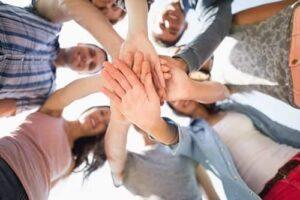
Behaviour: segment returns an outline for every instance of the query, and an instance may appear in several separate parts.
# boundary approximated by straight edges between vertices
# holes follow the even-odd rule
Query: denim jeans
[[[4,160],[0,157],[0,200],[28,200],[28,198],[26,192],[17,176],[14,172]]]

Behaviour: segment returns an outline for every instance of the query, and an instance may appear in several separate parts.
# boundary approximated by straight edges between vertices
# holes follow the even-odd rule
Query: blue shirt
[[[252,192],[240,177],[238,173],[229,151],[223,142],[219,138],[215,132],[204,120],[196,119],[191,124],[189,127],[178,127],[179,133],[179,143],[171,147],[175,155],[184,155],[196,161],[201,164],[207,169],[211,170],[222,182],[227,199],[260,199],[254,192]],[[293,129],[280,124],[268,118],[265,114],[250,106],[241,104],[234,102],[221,104],[220,109],[224,111],[234,111],[247,115],[252,121],[254,126],[263,134],[280,144],[285,144],[296,148],[300,148],[300,130]],[[166,119],[167,123],[174,125],[173,121]]]
[[[179,133],[179,142],[171,147],[175,155],[180,155],[188,157],[194,160],[200,164],[206,169],[211,171],[214,175],[220,179],[223,185],[224,191],[227,199],[234,200],[247,200],[260,199],[246,184],[241,178],[236,168],[229,151],[225,144],[220,140],[218,136],[212,128],[203,120],[197,119],[188,127],[178,127]],[[168,123],[172,123],[168,119]]]
[[[57,55],[59,49],[58,36],[61,29],[61,24],[54,24],[36,15],[32,7],[27,9],[0,3],[0,99],[6,99],[11,98],[17,100],[17,112],[33,108],[41,105],[55,88],[56,71],[53,62]]]

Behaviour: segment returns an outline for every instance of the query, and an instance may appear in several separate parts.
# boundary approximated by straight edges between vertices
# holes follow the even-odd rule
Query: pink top
[[[0,156],[6,161],[16,174],[20,180],[30,200],[44,200],[48,199],[51,183],[64,174],[70,168],[72,159],[70,145],[66,134],[64,131],[62,118],[55,118],[39,112],[35,112],[27,117],[26,121],[10,136],[4,137],[0,139]]]

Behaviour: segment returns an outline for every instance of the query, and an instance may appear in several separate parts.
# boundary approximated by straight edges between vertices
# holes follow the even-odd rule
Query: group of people
[[[189,25],[186,17],[189,10],[194,10],[201,25],[198,35],[171,57],[158,54],[149,38],[147,20],[153,0],[32,0],[31,6],[23,8],[0,3],[0,117],[13,116],[26,110],[35,109],[17,129],[8,136],[0,138],[0,200],[26,199],[37,200],[47,199],[53,186],[76,170],[83,170],[86,179],[107,161],[110,167],[114,185],[126,187],[132,194],[145,198],[181,200],[197,200],[206,195],[208,199],[246,199],[287,200],[300,198],[300,131],[279,124],[251,106],[243,105],[229,99],[232,93],[258,90],[281,100],[295,107],[300,107],[299,59],[297,34],[293,34],[295,25],[300,19],[300,2],[295,0],[285,0],[252,8],[233,14],[231,8],[233,0],[172,0],[159,16],[151,33],[156,43],[165,47],[176,46]],[[102,46],[80,43],[75,47],[61,48],[58,41],[62,24],[72,19],[89,32]],[[77,120],[69,121],[62,117],[63,110],[74,101],[100,91],[111,100],[111,106],[94,106],[83,112]],[[223,69],[214,65],[213,52],[227,35],[237,41],[230,53],[230,60],[234,68],[232,72],[223,73],[225,82],[213,79],[214,71]],[[80,73],[87,73],[91,75],[76,80],[61,89],[55,90],[56,71],[57,67],[67,67]],[[127,151],[126,147],[129,128],[133,125],[143,138],[144,148],[139,152]],[[176,115],[192,118],[189,127],[181,126],[170,119],[161,116],[161,106],[165,101]],[[122,20],[128,14],[128,33],[124,40],[114,29],[113,25]],[[210,176],[216,177],[222,184],[216,187]],[[236,79],[230,76],[237,72],[241,76]],[[194,72],[201,75],[192,76]]]

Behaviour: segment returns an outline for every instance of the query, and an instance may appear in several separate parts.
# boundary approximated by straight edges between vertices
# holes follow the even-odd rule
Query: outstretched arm
[[[179,67],[171,65],[170,57],[161,57],[162,69],[168,68],[170,71],[171,77],[166,81],[167,101],[186,100],[192,100],[208,104],[213,103],[217,101],[223,100],[230,95],[228,90],[225,86],[220,83],[211,81],[201,81],[203,82],[193,80],[189,77],[183,69]]]
[[[232,0],[216,0],[212,1],[201,1],[202,3],[197,8],[196,12],[199,13],[202,25],[202,29],[199,34],[192,42],[188,44],[186,48],[184,49],[178,54],[174,57],[178,57],[184,60],[186,64],[186,71],[192,71],[196,70],[211,56],[213,52],[221,42],[228,33],[231,26],[232,15],[231,12],[231,4]]]
[[[141,81],[139,81],[137,77],[131,69],[126,64],[121,61],[116,61],[115,66],[105,66],[103,73],[103,77],[111,87],[111,92],[108,88],[103,88],[102,91],[108,96],[119,111],[125,116],[127,120],[136,125],[150,135],[160,142],[166,144],[173,144],[177,142],[178,136],[177,128],[165,122],[160,116],[160,105],[159,98],[155,90],[150,72],[143,76],[141,76]],[[143,68],[150,68],[149,62],[143,62]]]
[[[56,91],[49,97],[41,108],[40,111],[54,116],[60,116],[64,108],[70,104],[74,101],[94,93],[99,92],[104,83],[103,83],[101,75],[97,74],[92,76],[79,79],[72,82],[63,88],[60,89]]]
[[[144,59],[149,61],[151,65],[153,71],[153,75],[155,79],[155,84],[157,88],[165,88],[165,83],[161,69],[159,58],[154,47],[151,43],[148,38],[148,27],[147,23],[148,15],[148,6],[146,0],[125,0],[125,3],[128,15],[129,20],[127,37],[121,48],[120,54],[120,58],[125,61],[125,57],[129,54],[133,54],[137,51],[143,52]],[[126,62],[130,67],[133,63],[133,58],[131,58],[131,62]]]
[[[92,34],[92,35],[108,52],[113,58],[117,58],[119,54],[120,48],[123,40],[113,28],[110,23],[98,8],[93,5],[90,1],[86,0],[38,0],[36,7],[40,15],[53,22],[58,22],[62,23],[73,19],[80,25]]]
[[[211,200],[215,200],[220,199],[217,194],[215,190],[214,189],[213,185],[204,167],[199,164],[198,165],[196,168],[196,175],[197,181],[199,185],[199,187],[203,188],[207,197],[207,199]]]
[[[127,139],[127,135],[130,124],[123,116],[119,111],[115,109],[113,105],[112,104],[111,111],[111,116],[107,131],[105,137],[105,150],[107,158],[107,162],[108,161],[110,166],[113,179],[115,186],[119,186],[122,185],[124,173],[125,164],[127,159],[127,153],[126,149]]]

